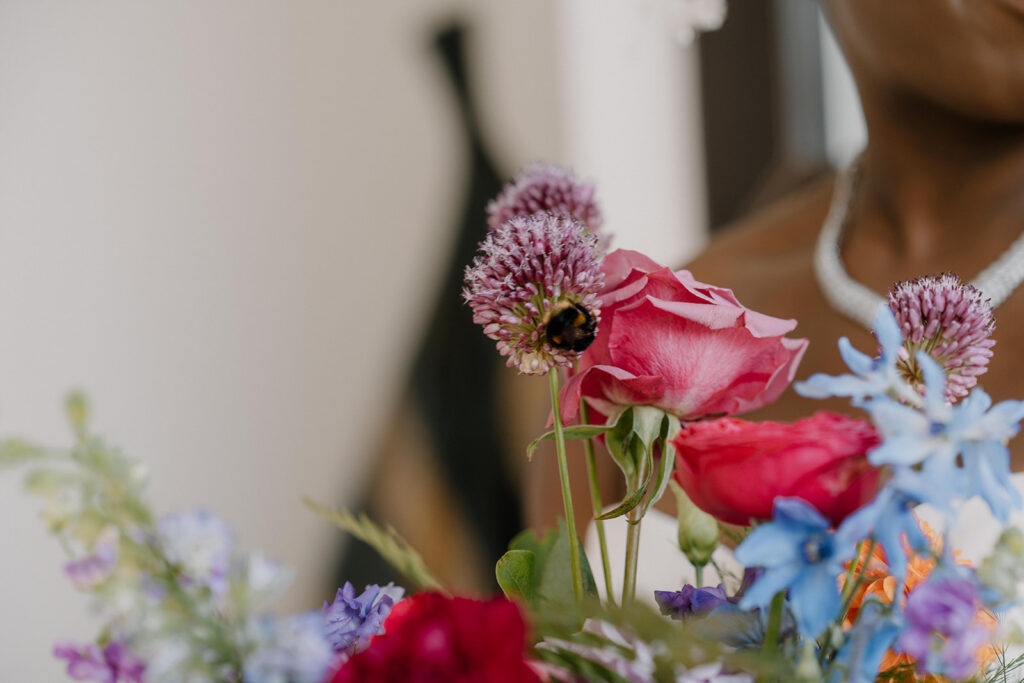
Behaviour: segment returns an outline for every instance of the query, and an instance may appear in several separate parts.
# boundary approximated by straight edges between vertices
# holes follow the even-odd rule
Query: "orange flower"
[[[875,547],[864,574],[864,581],[857,587],[844,620],[844,629],[849,630],[856,620],[860,608],[867,596],[873,596],[882,603],[891,604],[895,597],[898,580],[889,573],[885,555],[881,547]],[[914,667],[915,661],[912,657],[889,650],[883,659],[878,671],[887,673],[883,680],[931,683],[939,683],[949,680],[941,676],[917,674]],[[906,545],[908,557],[908,566],[902,601],[906,599],[915,587],[927,579],[936,566],[935,560],[930,557],[916,554]],[[918,520],[922,530],[932,546],[935,555],[941,554],[943,540],[926,522]],[[992,645],[978,650],[977,656],[979,668],[983,668],[995,660],[998,651]],[[985,610],[980,610],[978,620],[994,630],[996,623],[992,614]],[[867,553],[866,545],[856,561],[853,576],[859,575]],[[971,566],[970,562],[960,559],[960,551],[954,551],[954,558],[959,565]],[[841,590],[845,587],[846,575],[842,575],[839,581]]]

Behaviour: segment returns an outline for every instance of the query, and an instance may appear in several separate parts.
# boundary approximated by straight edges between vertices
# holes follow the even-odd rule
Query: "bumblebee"
[[[597,324],[593,316],[582,306],[564,300],[551,310],[545,324],[545,335],[547,343],[553,347],[568,351],[581,352],[588,348],[595,339]]]

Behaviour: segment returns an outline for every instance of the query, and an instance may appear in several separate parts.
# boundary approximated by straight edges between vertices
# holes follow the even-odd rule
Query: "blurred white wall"
[[[310,608],[324,598],[342,537],[301,506],[303,494],[329,503],[353,502],[370,465],[364,457],[391,405],[459,209],[467,160],[446,83],[430,50],[431,26],[447,13],[467,12],[477,28],[471,46],[484,126],[499,161],[510,171],[537,157],[567,163],[600,182],[612,226],[622,244],[644,247],[669,262],[682,260],[688,229],[704,230],[694,145],[691,57],[673,66],[676,47],[648,47],[642,34],[598,64],[585,64],[600,43],[555,21],[556,6],[548,0],[327,0],[115,1],[0,0],[0,434],[22,434],[54,444],[67,443],[60,402],[70,387],[84,388],[94,401],[95,427],[149,467],[156,510],[211,509],[235,527],[241,544],[297,566],[297,582],[281,605],[283,611]],[[62,680],[49,649],[57,639],[88,639],[96,633],[84,603],[61,575],[62,555],[37,518],[39,503],[22,492],[18,476],[0,472],[0,634],[3,680]],[[630,92],[640,100],[663,89],[655,103],[609,110],[606,124],[574,106],[562,117],[564,97],[599,107]],[[628,82],[653,64],[660,66],[628,90]]]

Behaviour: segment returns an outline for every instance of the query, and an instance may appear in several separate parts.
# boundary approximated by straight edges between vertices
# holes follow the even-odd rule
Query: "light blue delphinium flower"
[[[841,571],[843,562],[853,556],[852,544],[836,543],[836,536],[829,531],[830,522],[805,501],[795,498],[776,498],[774,506],[773,520],[754,529],[735,551],[735,558],[746,567],[761,566],[766,571],[746,592],[740,602],[741,609],[767,606],[776,593],[789,588],[789,601],[801,635],[812,638],[819,635],[840,610],[840,598],[836,578]]]
[[[228,575],[233,538],[230,527],[222,520],[207,512],[197,512],[168,514],[157,522],[157,539],[167,560],[181,572],[183,583],[209,587],[214,595],[224,595],[228,586]]]
[[[929,503],[947,515],[951,514],[950,503],[953,495],[948,480],[907,468],[896,468],[892,477],[872,501],[847,517],[842,523],[836,535],[845,542],[854,543],[872,536],[884,550],[891,574],[903,579],[906,573],[907,561],[903,538],[912,549],[920,552],[930,552],[931,548],[912,509],[923,503]]]
[[[922,351],[915,356],[924,378],[925,392],[922,408],[916,409],[885,397],[868,402],[865,406],[884,441],[868,455],[874,465],[887,464],[909,466],[920,464],[933,480],[952,482],[956,492],[965,497],[977,495],[986,501],[997,518],[1005,524],[1012,509],[1021,507],[1021,497],[1010,481],[1009,453],[1005,442],[1018,433],[1024,414],[1024,401],[1005,401],[993,406],[990,398],[982,389],[976,388],[960,403],[952,406],[945,401],[945,373],[939,364]],[[961,455],[963,467],[957,461]]]
[[[818,373],[804,381],[795,383],[794,388],[800,394],[809,398],[850,397],[857,405],[867,399],[886,395],[892,391],[902,397],[917,396],[901,377],[896,365],[903,340],[896,318],[888,306],[883,304],[879,308],[875,318],[873,330],[881,349],[881,355],[875,359],[855,349],[847,337],[839,339],[839,351],[844,361],[853,374],[834,376]]]
[[[325,618],[318,610],[299,614],[280,620],[270,618],[262,620],[255,628],[259,643],[254,651],[246,657],[243,675],[245,683],[322,683],[335,660],[336,656],[328,640]]]
[[[858,613],[857,621],[847,636],[844,644],[829,668],[827,680],[831,683],[875,683],[883,658],[901,632],[902,625],[898,614],[889,614],[885,606],[874,598],[870,598],[863,603]]]

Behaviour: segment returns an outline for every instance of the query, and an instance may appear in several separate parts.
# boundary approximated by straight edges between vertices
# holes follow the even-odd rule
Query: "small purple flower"
[[[586,230],[582,223],[572,218],[543,213],[525,217],[513,217],[489,233],[481,245],[481,253],[466,271],[463,297],[472,309],[474,322],[483,326],[484,333],[496,342],[500,354],[508,358],[507,364],[527,374],[545,374],[557,365],[569,367],[580,353],[593,341],[600,315],[597,293],[603,284],[597,238]]]
[[[111,575],[116,563],[118,550],[117,535],[104,534],[96,541],[91,554],[68,563],[64,567],[65,573],[76,587],[82,590],[92,590],[104,582]]]
[[[947,376],[946,399],[951,402],[963,397],[976,385],[978,376],[985,373],[992,354],[994,322],[991,308],[981,291],[968,284],[963,284],[955,274],[949,273],[939,276],[930,276],[898,283],[889,292],[889,307],[896,316],[904,340],[896,366],[909,383],[920,391],[924,389],[924,377],[914,355],[920,350],[927,352],[943,367]]]
[[[517,216],[528,216],[543,212],[572,217],[582,222],[590,232],[598,233],[603,221],[602,214],[594,198],[595,189],[592,184],[581,182],[572,172],[553,165],[537,163],[530,166],[505,187],[498,197],[489,203],[487,210],[489,227],[496,230],[504,221]]]
[[[366,650],[373,636],[383,633],[382,625],[391,612],[393,605],[402,598],[405,590],[392,584],[381,587],[374,585],[367,586],[362,594],[357,597],[352,583],[346,582],[343,588],[338,589],[334,602],[330,604],[325,602],[322,611],[327,621],[327,638],[336,652],[344,652],[350,655]]]
[[[679,591],[655,591],[655,599],[662,613],[676,620],[681,620],[690,616],[697,616],[707,613],[720,606],[730,604],[723,585],[719,584],[718,586],[698,588],[691,585],[686,585]]]
[[[978,620],[978,613],[982,606],[976,583],[956,576],[929,580],[921,584],[911,592],[907,600],[905,615],[907,626],[900,636],[897,645],[898,649],[913,657],[922,671],[945,675],[955,679],[969,678],[979,666],[975,657],[977,650],[989,640],[988,628]]]
[[[157,537],[163,552],[168,561],[180,571],[184,582],[208,587],[214,595],[222,595],[227,591],[230,556],[232,545],[232,533],[229,526],[222,520],[207,512],[166,514],[157,524]]]
[[[81,645],[66,643],[59,644],[54,647],[53,653],[56,658],[67,660],[67,673],[72,679],[82,681],[94,681],[98,683],[144,683],[145,664],[131,654],[121,643],[114,641],[102,648],[95,644]]]

